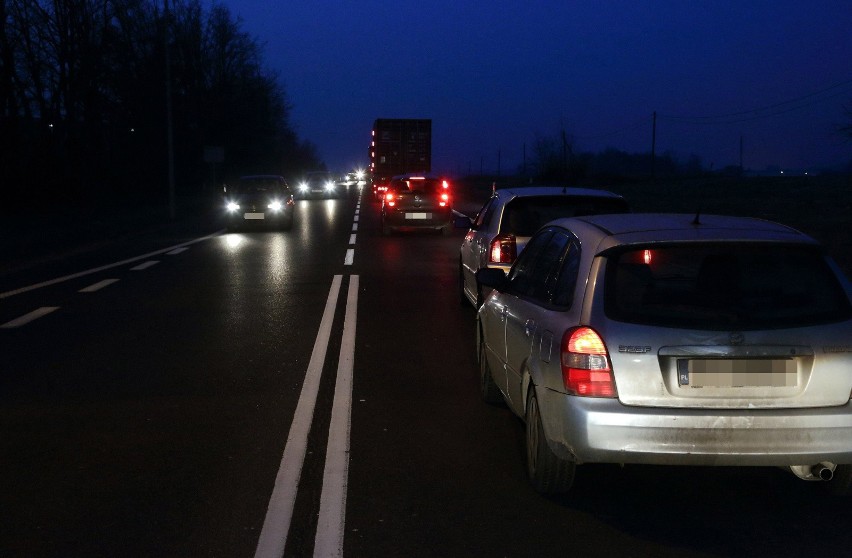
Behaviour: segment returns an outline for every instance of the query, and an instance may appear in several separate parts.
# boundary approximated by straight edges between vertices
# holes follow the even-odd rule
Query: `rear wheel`
[[[525,438],[527,470],[529,479],[535,490],[541,493],[565,493],[572,487],[576,470],[576,463],[559,458],[554,454],[548,445],[543,428],[538,402],[535,393],[535,387],[530,385],[527,401]]]

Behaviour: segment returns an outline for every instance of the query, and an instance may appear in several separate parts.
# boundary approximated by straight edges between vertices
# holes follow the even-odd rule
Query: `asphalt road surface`
[[[212,225],[156,243],[131,237],[94,251],[45,261],[0,277],[0,557],[186,556],[195,557],[306,556],[394,557],[656,556],[843,556],[852,548],[849,500],[831,498],[780,469],[583,466],[575,493],[562,497],[541,497],[527,485],[523,463],[523,424],[504,407],[486,405],[479,399],[474,351],[474,311],[458,304],[457,261],[463,230],[447,237],[425,232],[381,237],[376,202],[353,191],[347,199],[299,201],[293,231],[224,233]]]

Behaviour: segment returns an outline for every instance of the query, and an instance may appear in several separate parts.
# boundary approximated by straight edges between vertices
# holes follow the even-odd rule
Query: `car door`
[[[487,254],[490,224],[498,202],[497,197],[492,197],[482,208],[477,215],[463,241],[461,253],[461,261],[464,291],[473,300],[477,299],[477,287],[475,277],[475,273],[479,268],[484,267]]]
[[[518,285],[518,289],[515,293],[516,299],[508,310],[506,317],[506,376],[507,394],[513,405],[519,408],[523,405],[522,380],[529,358],[538,359],[541,351],[542,337],[552,340],[552,334],[540,330],[540,324],[547,319],[547,314],[554,312],[553,303],[559,273],[571,242],[567,234],[551,228],[545,230],[546,234],[540,234],[535,237],[537,244],[537,252],[530,261],[528,281],[523,285]],[[532,239],[528,248],[532,247]]]
[[[546,229],[533,237],[509,273],[507,292],[500,293],[501,310],[504,315],[505,359],[502,367],[500,380],[497,380],[496,372],[492,370],[495,380],[503,388],[513,408],[524,404],[516,389],[524,362],[530,353],[534,323],[530,323],[530,297],[536,290],[536,284],[542,280],[538,277],[544,268],[554,265],[552,250],[548,252],[555,230]]]

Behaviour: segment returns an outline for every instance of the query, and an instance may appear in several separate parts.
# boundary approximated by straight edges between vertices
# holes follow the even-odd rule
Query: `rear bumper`
[[[403,209],[399,210],[385,211],[383,224],[390,227],[407,228],[440,228],[446,226],[452,227],[452,215],[450,207],[437,210]]]
[[[804,409],[710,410],[628,407],[613,399],[576,397],[542,389],[538,391],[545,431],[551,448],[560,457],[581,462],[685,465],[775,466],[808,465],[826,461],[839,464],[852,464],[852,404],[839,407]]]

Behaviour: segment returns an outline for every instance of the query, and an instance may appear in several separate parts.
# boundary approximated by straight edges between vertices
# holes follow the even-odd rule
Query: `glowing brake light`
[[[449,184],[447,180],[443,180],[442,183],[442,187],[445,189],[449,189]]]
[[[503,234],[495,237],[490,244],[489,256],[490,263],[501,263],[508,264],[513,262],[517,256],[517,249],[515,236],[511,234]]]
[[[392,207],[395,205],[394,194],[392,193],[387,193],[385,196],[385,202],[386,202],[388,206]]]
[[[652,260],[652,254],[651,250],[644,250],[643,253],[643,260],[645,264],[651,264]]]
[[[446,207],[449,203],[449,195],[446,193],[442,193],[440,197],[439,205],[442,207]]]
[[[602,339],[597,332],[587,327],[580,327],[567,330],[563,336],[561,347],[561,364],[564,387],[569,394],[591,397],[617,397],[616,387],[609,362],[608,353]]]

